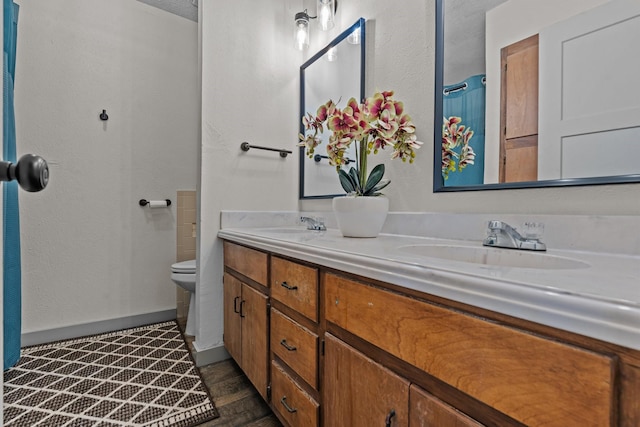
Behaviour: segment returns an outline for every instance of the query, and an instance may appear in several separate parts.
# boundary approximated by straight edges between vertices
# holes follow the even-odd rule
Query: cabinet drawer
[[[299,312],[306,317],[316,322],[318,321],[318,311],[317,307],[318,293],[318,269],[305,266],[300,264],[272,256],[271,263],[271,275],[272,279],[271,296],[276,300]]]
[[[264,286],[268,286],[267,274],[268,260],[268,254],[259,251],[224,241],[224,264],[230,268]]]
[[[523,423],[530,426],[609,426],[612,422],[616,394],[613,387],[615,371],[613,358],[537,336],[530,333],[463,313],[376,288],[328,273],[325,280],[326,320],[343,328]]]
[[[272,380],[272,406],[291,427],[314,427],[318,426],[319,412],[319,404],[299,387],[290,376],[287,375],[279,364],[274,361],[271,368]]]
[[[308,384],[317,390],[318,342],[318,336],[300,325],[277,310],[271,308],[271,350],[277,355],[289,366],[305,380]]]

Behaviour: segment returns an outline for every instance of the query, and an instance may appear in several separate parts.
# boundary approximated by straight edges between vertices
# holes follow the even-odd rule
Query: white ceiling
[[[137,0],[143,3],[147,4],[188,19],[197,22],[198,19],[197,0]]]

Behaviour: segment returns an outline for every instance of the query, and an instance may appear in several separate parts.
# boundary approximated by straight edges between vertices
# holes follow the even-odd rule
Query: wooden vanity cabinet
[[[246,374],[249,379],[263,397],[267,399],[269,363],[268,334],[269,329],[267,283],[267,254],[227,242],[224,242],[225,257],[224,290],[224,341],[226,349]]]
[[[605,342],[416,291],[225,242],[224,314],[225,346],[286,427],[428,426],[447,427],[537,427],[636,427],[640,426],[640,352]]]

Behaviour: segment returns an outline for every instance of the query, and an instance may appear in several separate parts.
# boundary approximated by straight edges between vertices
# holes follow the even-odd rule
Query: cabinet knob
[[[289,413],[293,413],[297,412],[297,410],[296,408],[292,408],[287,404],[286,400],[286,396],[283,396],[280,401],[281,403],[286,409]]]
[[[281,286],[289,290],[297,290],[298,288],[299,287],[295,286],[288,285],[286,281],[285,281],[281,283]]]

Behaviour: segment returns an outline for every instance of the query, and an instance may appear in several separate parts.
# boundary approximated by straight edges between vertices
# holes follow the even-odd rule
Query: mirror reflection
[[[339,106],[344,106],[351,97],[360,100],[364,98],[365,42],[365,20],[361,18],[300,67],[300,118],[308,112],[315,115],[318,108],[331,99]],[[344,193],[337,178],[335,166],[330,165],[324,149],[328,146],[329,132],[319,135],[323,140],[321,146],[317,149],[312,158],[305,156],[304,147],[300,147],[300,191],[299,195],[300,199],[317,198],[330,198]],[[355,159],[355,153],[346,152],[347,157]],[[300,119],[300,134],[306,133]],[[354,150],[353,146],[348,150]]]
[[[457,189],[509,188],[640,181],[640,86],[633,84],[634,76],[640,75],[640,55],[629,55],[629,48],[640,36],[640,4],[633,0],[443,0],[438,3],[438,33],[441,42],[436,68],[441,67],[442,75],[436,74],[442,89],[437,93],[436,139],[442,135],[442,146],[435,149],[434,154],[441,164],[434,173],[434,191],[449,191]]]

